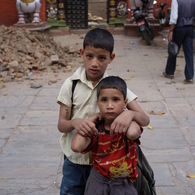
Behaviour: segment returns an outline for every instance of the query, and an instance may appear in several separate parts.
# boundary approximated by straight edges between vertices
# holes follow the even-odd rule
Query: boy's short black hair
[[[85,36],[83,43],[83,49],[87,48],[86,47],[86,46],[90,46],[96,48],[101,48],[106,50],[110,52],[110,54],[112,54],[114,47],[114,39],[112,35],[108,30],[99,28],[95,28],[87,32],[87,34]]]
[[[127,86],[125,81],[121,78],[117,76],[110,76],[106,77],[100,81],[97,87],[97,97],[98,99],[101,89],[113,88],[114,89],[120,90],[124,97],[124,99],[126,99],[127,93]]]

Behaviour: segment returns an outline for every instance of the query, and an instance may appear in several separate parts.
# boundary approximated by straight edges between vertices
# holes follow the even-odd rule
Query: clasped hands
[[[78,118],[72,120],[73,124],[73,126],[76,131],[83,136],[86,136],[91,137],[98,134],[98,130],[96,128],[96,124],[104,119],[102,117],[99,112],[86,119]],[[131,118],[130,110],[124,110],[120,115],[115,118],[115,119],[112,123],[110,129],[110,135],[121,133],[126,133],[132,121],[133,117],[133,114]]]

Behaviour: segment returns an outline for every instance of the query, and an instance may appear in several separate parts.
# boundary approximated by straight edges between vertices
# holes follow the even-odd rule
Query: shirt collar
[[[71,80],[79,80],[83,83],[84,83],[89,86],[89,87],[94,88],[91,81],[88,81],[86,77],[86,72],[84,66],[85,65],[83,65],[79,67],[71,77]],[[103,76],[102,79],[99,80],[101,80],[106,77],[108,76],[107,72],[105,71]]]

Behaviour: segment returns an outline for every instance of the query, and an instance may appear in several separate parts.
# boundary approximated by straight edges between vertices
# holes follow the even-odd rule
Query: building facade
[[[129,0],[88,0],[41,0],[40,20],[46,21],[52,25],[61,26],[67,26],[71,28],[87,28],[88,21],[89,15],[88,17],[89,11],[92,16],[96,15],[96,18],[103,18],[104,21],[108,23],[113,19],[122,19],[131,16],[127,13],[124,13],[124,9],[126,9],[126,7],[130,8]],[[18,14],[16,6],[16,0],[9,0],[9,4],[7,0],[1,0],[0,13],[0,25],[11,26],[18,22]],[[157,17],[158,9],[160,8],[156,5],[161,2],[166,2],[165,11],[171,4],[171,0],[157,0],[157,3],[154,7],[154,17]],[[27,3],[33,0],[21,0]],[[120,6],[120,11],[119,9]]]

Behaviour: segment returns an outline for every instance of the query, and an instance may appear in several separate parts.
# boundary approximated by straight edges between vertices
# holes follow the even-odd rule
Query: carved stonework
[[[41,21],[40,18],[41,1],[39,0],[16,0],[16,7],[18,12],[18,16],[19,20],[18,19],[18,24],[32,23],[30,22],[35,23],[39,23]]]

